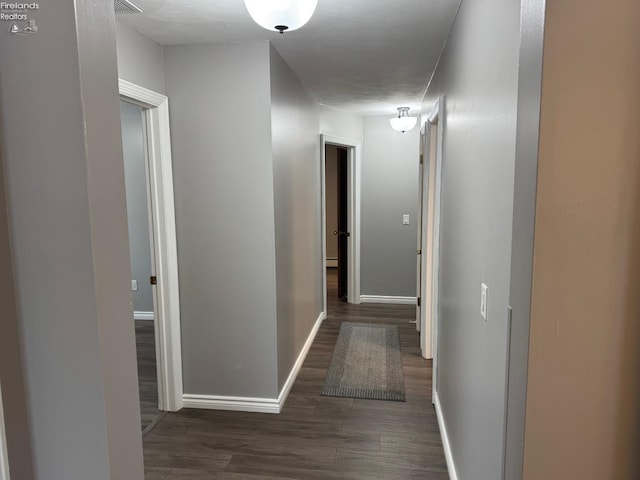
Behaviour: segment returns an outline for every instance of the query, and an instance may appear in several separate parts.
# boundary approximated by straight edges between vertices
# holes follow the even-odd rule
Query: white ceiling
[[[159,44],[168,45],[202,43],[222,43],[268,39],[315,96],[318,102],[366,115],[371,114],[393,113],[398,106],[410,106],[413,113],[418,109],[427,83],[434,69],[461,0],[319,0],[317,10],[309,23],[300,29],[283,35],[265,30],[253,22],[245,8],[243,0],[133,0],[145,13],[117,16],[120,20]]]

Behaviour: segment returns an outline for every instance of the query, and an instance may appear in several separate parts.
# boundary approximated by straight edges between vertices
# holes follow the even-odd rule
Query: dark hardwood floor
[[[280,415],[202,410],[186,410],[165,415],[144,438],[146,480],[213,479],[256,480],[283,479],[318,480],[324,479],[376,480],[447,480],[448,476],[435,413],[430,401],[431,363],[421,358],[419,350],[419,338],[414,325],[408,322],[415,316],[415,307],[409,306],[363,304],[358,306],[336,301],[336,275],[331,271],[329,277],[329,296],[328,315],[319,332]],[[407,402],[399,402],[323,397],[319,396],[342,321],[361,322],[376,322],[399,325]]]
[[[135,329],[137,353],[138,377],[140,396],[141,422],[141,430],[144,432],[153,422],[157,420],[161,413],[158,409],[158,395],[156,363],[155,338],[154,331],[154,322],[145,320],[135,320]]]

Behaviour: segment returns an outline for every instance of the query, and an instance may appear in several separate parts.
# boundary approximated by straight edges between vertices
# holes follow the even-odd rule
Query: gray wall
[[[0,382],[2,388],[2,398],[7,446],[7,451],[12,478],[31,480],[33,475],[31,452],[31,444],[28,427],[27,405],[18,318],[16,307],[10,239],[5,192],[5,179],[2,165],[5,160],[3,114],[0,118],[0,302],[1,309],[0,320]]]
[[[124,181],[119,123],[113,8],[111,3],[62,1],[41,4],[34,16],[41,27],[35,37],[23,38],[0,34],[0,86],[2,159],[5,169],[17,306],[28,398],[28,413],[36,478],[51,480],[124,478],[142,480],[143,472],[133,326],[130,317],[129,266]]]
[[[416,297],[416,264],[419,146],[419,127],[403,134],[393,130],[389,123],[390,116],[363,117],[364,140],[363,146],[361,198],[362,202],[361,233],[361,295],[404,296]],[[410,214],[410,226],[402,225],[402,214]]]
[[[161,46],[121,22],[116,21],[116,32],[118,77],[159,93],[165,93],[163,51]]]
[[[338,146],[328,144],[325,148],[325,165],[326,163],[325,178],[326,228],[326,251],[327,259],[338,259],[338,237],[332,233],[338,229],[338,179],[337,158]]]
[[[473,2],[463,2],[424,102],[426,112],[438,95],[445,95],[443,166],[440,266],[440,311],[438,392],[459,478],[463,480],[474,478],[491,479],[501,478],[505,421],[505,399],[512,234],[520,26],[520,3],[507,0],[481,0]],[[483,282],[488,285],[488,321],[483,320],[479,313],[480,287]]]
[[[273,154],[273,182],[275,217],[275,238],[277,303],[278,389],[282,388],[311,330],[323,308],[321,246],[320,164],[319,121],[318,106],[312,96],[275,49],[270,47],[271,123]]]
[[[121,100],[120,108],[126,191],[131,270],[131,278],[138,281],[138,291],[132,291],[134,311],[143,312],[153,312],[154,308],[152,293],[152,288],[149,281],[151,274],[151,256],[148,208],[147,185],[147,177],[145,163],[144,136],[141,107]]]
[[[174,46],[165,48],[166,91],[171,101],[171,121],[181,306],[184,384],[185,393],[273,398],[277,396],[277,361],[273,165],[271,159],[271,98],[269,82],[269,44],[265,42],[228,45]]]
[[[324,105],[319,105],[320,121],[320,133],[349,139],[353,140],[362,141],[363,135],[363,117],[337,108]]]

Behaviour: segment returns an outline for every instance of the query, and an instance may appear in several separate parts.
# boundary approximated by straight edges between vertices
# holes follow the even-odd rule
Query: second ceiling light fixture
[[[268,30],[280,32],[282,34],[286,31],[293,31],[305,25],[310,19],[316,8],[318,0],[244,0],[245,5],[250,15],[257,24]]]
[[[409,116],[409,107],[398,107],[398,116],[390,119],[391,127],[395,130],[399,132],[404,133],[413,129],[417,122],[417,117]]]

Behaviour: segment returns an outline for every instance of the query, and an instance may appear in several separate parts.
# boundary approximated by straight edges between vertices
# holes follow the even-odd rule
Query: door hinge
[[[419,297],[417,297],[417,306],[420,307],[421,305],[421,298]]]
[[[157,285],[157,276],[151,276],[150,279],[150,284],[153,285]]]
[[[420,154],[420,164],[423,164],[424,162],[424,155],[422,154]]]

